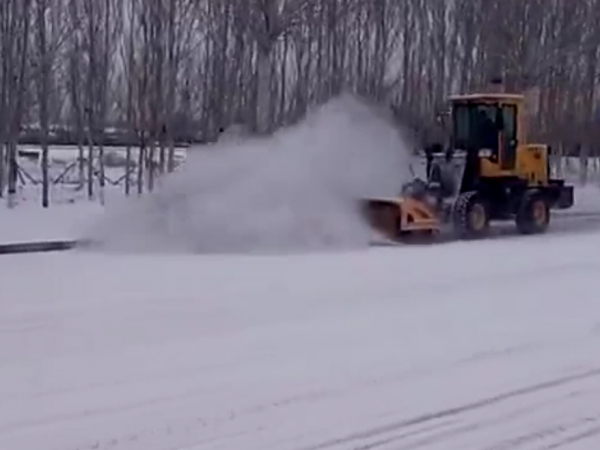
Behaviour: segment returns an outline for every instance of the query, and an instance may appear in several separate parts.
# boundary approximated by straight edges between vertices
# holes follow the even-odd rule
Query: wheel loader
[[[363,205],[368,219],[373,228],[392,241],[402,241],[404,237],[437,233],[448,228],[461,239],[484,238],[490,231],[490,221],[514,221],[518,232],[524,234],[543,233],[548,229],[552,209],[568,209],[574,204],[574,187],[566,184],[564,180],[551,178],[549,160],[550,147],[546,145],[529,142],[526,130],[526,95],[505,93],[501,90],[489,92],[450,96],[448,113],[450,137],[446,145],[438,144],[425,150],[426,172],[424,179],[417,178],[403,186],[399,197],[390,199],[366,199]]]

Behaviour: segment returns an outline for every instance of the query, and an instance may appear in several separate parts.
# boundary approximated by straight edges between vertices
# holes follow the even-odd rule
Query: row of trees
[[[539,111],[531,126],[539,138],[551,141],[556,145],[592,147],[600,140],[597,89],[599,78],[600,0],[3,0],[0,4],[0,141],[3,145],[0,160],[0,192],[4,186],[2,174],[13,166],[16,145],[24,125],[37,124],[43,149],[54,125],[69,126],[79,147],[89,152],[84,169],[91,177],[95,153],[102,160],[103,130],[112,125],[126,130],[144,149],[139,155],[140,178],[144,161],[157,155],[159,171],[172,168],[172,148],[177,140],[194,138],[213,139],[221,128],[239,121],[262,133],[299,119],[309,107],[347,89],[391,105],[399,119],[424,137],[434,133],[434,117],[449,93],[482,87],[490,76],[502,74],[511,90],[536,88]],[[14,189],[15,177],[9,169],[9,191]],[[149,186],[154,171],[147,172]]]

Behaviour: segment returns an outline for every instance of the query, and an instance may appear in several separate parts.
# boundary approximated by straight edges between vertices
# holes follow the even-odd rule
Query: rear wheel
[[[545,232],[549,226],[550,218],[550,208],[547,200],[543,194],[539,192],[526,192],[520,203],[516,218],[516,224],[518,231],[522,234],[537,234]]]
[[[472,239],[486,236],[489,230],[489,213],[487,205],[479,193],[475,192],[467,192],[460,195],[455,202],[452,213],[453,226],[459,237],[466,239]]]

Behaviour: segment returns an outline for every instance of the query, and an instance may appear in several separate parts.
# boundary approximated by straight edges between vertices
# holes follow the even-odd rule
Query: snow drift
[[[403,182],[410,178],[410,152],[407,137],[392,121],[386,110],[377,108],[356,97],[342,96],[316,109],[297,125],[280,131],[268,138],[238,138],[230,136],[213,145],[191,149],[184,167],[163,179],[158,190],[139,199],[129,199],[109,210],[101,222],[92,231],[90,238],[105,249],[125,251],[247,252],[265,252],[358,247],[368,245],[373,233],[358,212],[358,199],[368,196],[397,196]]]

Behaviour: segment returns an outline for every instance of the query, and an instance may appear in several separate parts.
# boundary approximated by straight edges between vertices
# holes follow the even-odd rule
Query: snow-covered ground
[[[600,233],[516,238],[494,241],[297,256],[119,256],[75,252],[0,258],[0,448],[26,450],[201,450],[415,449],[432,450],[538,450],[543,449],[596,450],[600,444],[600,310],[599,302]]]

